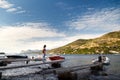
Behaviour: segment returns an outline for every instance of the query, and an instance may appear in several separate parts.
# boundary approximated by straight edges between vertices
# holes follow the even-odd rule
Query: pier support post
[[[0,80],[2,77],[2,72],[0,72]]]
[[[103,64],[101,64],[99,65],[90,67],[91,73],[91,74],[95,75],[99,75],[99,71],[103,71]]]
[[[80,70],[73,72],[71,72],[72,76],[73,76],[73,80],[88,80],[90,76],[90,70],[88,69],[82,69],[84,70]]]
[[[85,70],[81,70],[70,72],[72,71],[66,71],[62,73],[58,74],[58,80],[88,80],[89,76],[90,76],[90,72],[89,69],[83,69]]]
[[[61,64],[59,63],[53,63],[50,65],[54,68],[60,68],[61,66]]]
[[[7,66],[7,62],[5,61],[1,61],[0,64],[0,66]]]

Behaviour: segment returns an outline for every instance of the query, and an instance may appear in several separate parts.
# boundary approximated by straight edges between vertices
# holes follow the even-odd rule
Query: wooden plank
[[[24,61],[35,61],[35,59],[11,59],[5,58],[7,59],[1,59],[0,61],[6,61],[11,62]]]
[[[100,63],[96,63],[98,64],[93,64],[83,65],[71,67],[61,68],[55,70],[54,72],[57,74],[59,74],[67,72],[72,72],[85,69],[89,68],[90,70],[91,67],[103,65]]]
[[[33,66],[46,64],[59,63],[63,62],[65,60],[54,60],[56,61],[51,61],[39,63],[31,64],[22,65],[14,66],[8,66],[0,67],[0,70],[12,69],[25,67]]]
[[[90,73],[91,75],[91,71],[90,68],[93,67],[95,68],[100,66],[103,64],[99,63],[97,64],[93,64],[85,65],[74,67],[70,68],[72,67],[65,68],[61,69],[63,68],[59,69],[56,69],[54,72],[58,77],[59,80],[87,80],[85,78],[89,76]]]

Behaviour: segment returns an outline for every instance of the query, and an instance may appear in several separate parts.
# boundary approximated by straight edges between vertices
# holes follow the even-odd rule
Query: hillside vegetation
[[[93,54],[100,53],[109,54],[107,53],[111,54],[116,53],[120,53],[120,31],[114,31],[116,32],[111,32],[100,37],[93,39],[86,39],[88,40],[84,39],[79,39],[71,43],[61,47],[54,49],[50,50],[51,53],[59,53],[64,54],[62,53],[71,54]]]

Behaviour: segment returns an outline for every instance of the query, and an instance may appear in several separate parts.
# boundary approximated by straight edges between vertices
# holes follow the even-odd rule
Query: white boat
[[[0,52],[0,66],[7,66],[7,65],[6,61],[3,61],[7,58],[4,52]]]
[[[102,61],[103,65],[109,65],[110,63],[110,59],[108,57],[104,56],[102,56]],[[93,63],[97,63],[98,61],[98,57],[97,59],[93,59],[92,62]]]

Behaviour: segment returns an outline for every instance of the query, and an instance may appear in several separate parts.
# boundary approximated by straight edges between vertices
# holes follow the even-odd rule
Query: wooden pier
[[[60,63],[64,61],[65,60],[57,60],[53,61],[39,63],[29,64],[14,66],[6,66],[0,67],[0,69],[1,71],[9,69],[12,69],[25,67],[34,66],[46,64],[50,64],[54,67],[57,67],[53,69],[49,69],[42,71],[42,74],[48,74],[52,73],[58,76],[58,80],[78,80],[83,79],[84,76],[84,78],[88,76],[92,73],[93,75],[95,73],[96,75],[96,72],[101,71],[103,68],[103,64],[102,63],[90,64],[77,66],[69,67],[61,67]],[[2,76],[2,72],[0,72],[0,79]],[[23,61],[28,61],[27,58],[26,60],[22,60]],[[21,61],[21,60],[17,60],[17,61]]]
[[[52,74],[57,75],[58,80],[88,80],[88,78],[89,78],[91,74],[95,74],[103,70],[103,66],[102,63],[98,63],[96,64],[92,64],[82,65],[70,67],[64,67],[53,69],[48,69],[41,72],[39,73],[46,75],[44,74],[49,74],[54,73]]]
[[[25,67],[34,66],[46,64],[50,64],[59,63],[63,62],[65,60],[54,60],[56,61],[51,61],[39,63],[29,64],[22,65],[14,66],[6,66],[0,67],[0,70],[12,69]]]
[[[53,61],[43,61],[39,63],[26,64],[15,66],[1,66],[0,69],[0,80],[2,76],[2,71],[9,69],[12,69],[25,67],[34,66],[47,64],[51,64],[52,67],[60,67],[62,61],[63,62],[65,61],[63,60],[57,60]],[[7,60],[9,59],[3,61],[17,62],[18,61],[27,61],[31,59],[21,59],[23,60],[19,59],[14,59],[16,60],[12,59]]]
[[[93,64],[83,65],[70,67],[62,68],[57,69],[53,70],[53,73],[58,76],[58,80],[85,80],[85,78],[88,78],[91,74],[95,74],[98,73],[98,72],[103,70],[103,66],[102,63],[96,63],[98,64]]]

